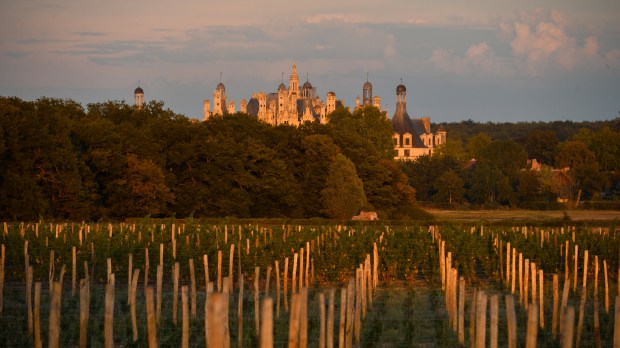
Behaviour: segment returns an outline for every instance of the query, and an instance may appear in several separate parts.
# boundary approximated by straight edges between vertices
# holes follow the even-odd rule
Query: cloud
[[[522,13],[511,23],[505,23],[501,26],[502,36],[508,40],[516,63],[526,72],[531,75],[540,75],[549,70],[572,71],[579,67],[597,65],[602,65],[603,60],[600,51],[600,47],[597,37],[590,35],[580,40],[577,35],[572,32],[575,25],[573,20],[568,16],[556,10],[547,11],[537,10],[529,13]]]
[[[505,75],[510,74],[510,70],[496,55],[492,48],[486,42],[482,42],[470,46],[463,56],[457,56],[451,50],[439,49],[434,50],[429,61],[437,68],[442,71],[451,72],[459,75],[463,75],[471,73],[482,73],[492,75]]]

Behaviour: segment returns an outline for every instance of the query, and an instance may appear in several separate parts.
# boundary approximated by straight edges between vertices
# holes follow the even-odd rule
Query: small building
[[[430,127],[430,118],[426,117],[417,119],[411,119],[408,114],[406,106],[406,87],[401,84],[396,87],[396,110],[392,118],[392,122],[394,133],[393,137],[394,141],[394,158],[398,160],[412,160],[424,155],[431,155],[436,147],[446,142],[446,131],[440,126],[437,131],[433,133]]]

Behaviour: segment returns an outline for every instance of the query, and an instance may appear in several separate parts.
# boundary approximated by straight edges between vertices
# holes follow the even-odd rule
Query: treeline
[[[514,123],[504,122],[476,122],[470,119],[458,122],[440,123],[446,130],[451,140],[459,140],[466,143],[469,138],[478,134],[482,133],[486,134],[495,140],[514,140],[521,143],[532,131],[537,130],[548,131],[553,132],[559,141],[564,141],[568,140],[581,130],[586,129],[596,132],[606,127],[618,129],[620,122],[620,117],[613,120],[606,120],[586,121],[576,122],[567,120],[563,121],[537,122],[518,122]]]
[[[382,218],[406,219],[422,213],[415,207],[415,190],[409,186],[407,177],[392,157],[392,124],[373,107],[352,113],[343,108],[333,112],[329,125],[307,124],[301,127],[281,126],[272,127],[244,114],[212,118],[203,123],[174,113],[159,102],[150,102],[141,111],[122,102],[111,101],[83,106],[73,101],[43,98],[33,102],[12,98],[0,98],[0,219],[24,220],[47,218],[99,220],[149,216],[204,217],[283,217],[298,218],[327,217],[348,219],[362,210],[376,210]]]
[[[442,206],[493,207],[503,206],[537,209],[564,209],[568,207],[605,208],[620,209],[620,119],[609,121],[576,123],[562,122],[523,124],[471,124],[470,128],[464,127],[470,121],[460,122],[461,132],[469,134],[476,130],[485,129],[489,132],[480,132],[462,139],[447,131],[448,141],[430,156],[423,156],[414,161],[403,163],[403,169],[410,179],[410,185],[416,188],[417,201],[433,202]],[[540,166],[532,171],[528,159],[535,159]],[[521,129],[513,134],[506,134],[506,129]],[[556,132],[555,125],[559,125]]]

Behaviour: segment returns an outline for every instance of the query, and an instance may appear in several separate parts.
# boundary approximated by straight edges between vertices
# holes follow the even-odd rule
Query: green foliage
[[[366,203],[366,198],[362,181],[357,175],[354,164],[342,154],[338,154],[330,165],[324,188],[321,192],[321,194],[326,214],[334,219],[347,220],[356,215]]]
[[[492,140],[486,133],[480,133],[472,137],[467,140],[467,144],[466,146],[469,157],[474,159],[478,159],[486,148],[491,144]]]
[[[449,170],[437,178],[434,183],[434,186],[437,191],[433,198],[437,201],[443,202],[447,202],[448,204],[459,203],[463,200],[464,194],[465,193],[464,182],[455,171]]]

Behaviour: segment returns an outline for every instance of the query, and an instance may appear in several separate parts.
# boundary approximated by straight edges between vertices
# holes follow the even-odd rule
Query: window
[[[405,145],[408,145],[406,146],[410,145],[410,138],[405,138]]]
[[[404,157],[410,157],[410,150],[404,150]]]
[[[398,138],[393,138],[394,142],[394,145],[397,146],[398,146]]]

